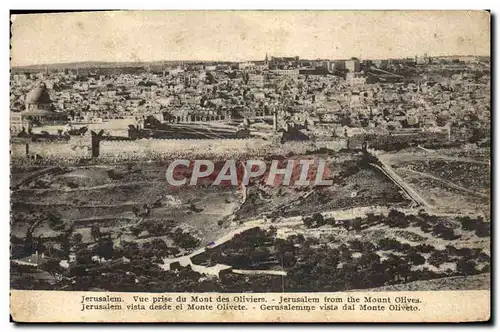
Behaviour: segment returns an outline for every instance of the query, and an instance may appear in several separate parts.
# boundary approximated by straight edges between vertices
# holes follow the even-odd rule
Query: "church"
[[[33,127],[47,125],[65,124],[67,121],[67,115],[62,112],[57,112],[53,110],[52,103],[48,90],[45,84],[40,82],[36,84],[33,88],[27,95],[25,101],[25,110],[21,112],[11,112],[10,123],[11,133],[16,134],[24,130],[27,132]]]

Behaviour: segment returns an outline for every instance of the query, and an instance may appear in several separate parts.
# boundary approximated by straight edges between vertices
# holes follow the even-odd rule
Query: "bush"
[[[483,225],[481,226],[477,229],[475,231],[476,236],[481,237],[486,237],[490,236],[490,226],[488,223],[487,225]]]
[[[441,223],[437,223],[433,228],[433,234],[434,234],[439,237],[448,240],[452,240],[458,238],[455,234],[453,229],[448,227]]]
[[[307,229],[308,228],[312,228],[314,224],[314,222],[312,218],[308,217],[304,218],[303,217],[303,222]]]
[[[62,220],[61,216],[57,214],[49,213],[47,217],[49,226],[52,229],[56,231],[60,231],[61,230],[64,228],[64,223]]]
[[[482,268],[480,272],[483,273],[489,273],[490,271],[490,265],[488,264],[486,265]]]
[[[475,268],[475,263],[469,260],[462,258],[457,264],[457,272],[463,275],[472,275],[477,273],[476,269]]]
[[[409,261],[412,265],[417,266],[424,264],[426,262],[425,258],[421,255],[414,251],[407,256]]]
[[[436,250],[437,251],[433,251],[427,261],[428,261],[428,263],[436,267],[438,267],[447,262],[448,260],[448,255],[444,252]]]
[[[490,256],[483,252],[480,252],[477,257],[478,261],[481,262],[490,262]]]
[[[378,248],[382,250],[394,250],[398,251],[403,252],[410,250],[412,247],[408,244],[399,242],[399,241],[393,238],[382,238],[384,239],[380,239],[377,243]]]
[[[362,242],[356,239],[348,242],[350,247],[353,251],[362,251],[363,247],[363,246]]]
[[[352,229],[356,231],[357,232],[361,230],[362,224],[362,219],[359,217],[358,217],[353,220],[351,220],[351,225]]]
[[[460,222],[463,229],[469,231],[475,231],[476,236],[481,237],[486,237],[490,235],[490,223],[486,222],[485,223],[481,217],[477,219],[472,219],[469,217],[464,217],[459,219]]]
[[[315,222],[318,227],[324,225],[325,223],[325,221],[323,215],[320,213],[314,213],[312,217],[312,218]]]
[[[430,253],[435,250],[435,247],[431,245],[425,244],[420,244],[415,247],[415,249],[418,251],[424,253]]]
[[[407,228],[410,224],[405,214],[396,210],[391,209],[389,212],[386,222],[390,227]]]

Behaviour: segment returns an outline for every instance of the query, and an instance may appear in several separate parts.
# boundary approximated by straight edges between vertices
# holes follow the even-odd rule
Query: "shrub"
[[[423,256],[414,251],[407,256],[410,263],[414,265],[414,266],[418,266],[424,264],[426,260],[425,259]]]
[[[437,251],[433,251],[427,261],[428,261],[428,263],[436,267],[438,267],[444,263],[448,261],[448,255],[444,252],[436,250]]]
[[[472,275],[477,273],[476,269],[475,268],[475,263],[471,261],[464,258],[457,263],[457,272],[463,275]]]
[[[430,253],[435,250],[435,247],[431,245],[425,244],[420,244],[415,247],[415,249],[418,251],[424,253]]]

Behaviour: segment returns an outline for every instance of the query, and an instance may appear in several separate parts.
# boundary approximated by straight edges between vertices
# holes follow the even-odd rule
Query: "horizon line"
[[[145,64],[155,62],[223,62],[236,63],[258,61],[265,61],[261,60],[250,59],[242,61],[228,60],[200,60],[202,59],[192,60],[184,59],[182,60],[164,60],[126,61],[118,61],[96,60],[88,60],[65,62],[45,63],[37,64],[15,65],[10,65],[10,68],[18,68],[38,66],[64,65],[88,63],[99,63],[118,64],[122,63]],[[348,60],[352,58],[356,58],[362,60],[377,60],[400,59],[414,58],[416,56],[426,56],[424,55],[417,55],[413,56],[402,56],[386,58],[381,58],[377,57],[373,58],[364,58],[352,56],[350,57],[331,59],[333,58],[299,58],[299,60],[319,61],[335,61]],[[467,56],[474,57],[487,57],[491,58],[491,54],[484,55],[462,54],[448,54],[446,55],[426,55],[431,58],[454,57],[463,57]],[[269,56],[272,57],[292,57],[290,56]]]

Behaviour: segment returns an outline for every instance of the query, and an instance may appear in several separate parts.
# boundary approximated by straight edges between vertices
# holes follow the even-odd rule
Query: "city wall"
[[[249,156],[258,156],[302,154],[320,148],[326,148],[336,151],[347,147],[346,140],[316,142],[310,141],[290,141],[283,144],[277,144],[270,140],[254,139],[198,139],[194,140],[186,139],[140,139],[138,140],[104,140],[99,142],[99,159],[106,160],[126,160],[155,159],[203,156],[223,158]],[[39,156],[45,159],[71,159],[92,158],[90,137],[75,137],[68,141],[11,143],[11,158],[26,158],[26,144],[28,144],[29,156]]]
[[[118,159],[122,158],[139,159],[175,157],[195,155],[229,155],[238,154],[244,152],[251,153],[265,148],[271,144],[271,142],[262,140],[240,139],[205,139],[199,140],[181,139],[177,140],[173,139],[164,140],[150,139],[142,139],[133,141],[100,141],[100,148],[99,158],[106,159]]]
[[[76,137],[66,141],[36,142],[26,142],[12,143],[10,146],[11,157],[15,158],[26,157],[26,153],[27,151],[29,156],[39,156],[43,158],[76,158],[74,159],[83,158],[91,158],[91,150],[90,137]],[[25,148],[27,144],[29,148]]]
[[[216,139],[194,140],[185,139],[173,140],[153,140],[143,139],[134,141],[101,141],[99,158],[107,159],[134,158],[141,159],[170,158],[175,157],[205,155],[203,156],[231,157],[248,155],[255,156],[277,155],[302,154],[320,148],[326,148],[337,151],[347,147],[346,140],[334,141],[315,142],[309,141],[290,141],[283,144],[276,144],[269,140],[253,139]]]

